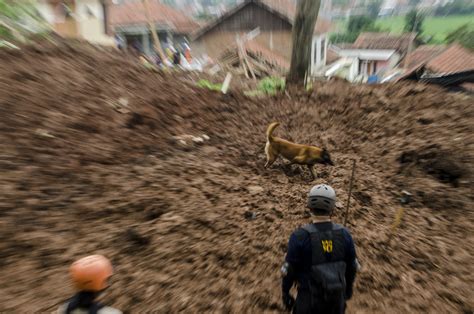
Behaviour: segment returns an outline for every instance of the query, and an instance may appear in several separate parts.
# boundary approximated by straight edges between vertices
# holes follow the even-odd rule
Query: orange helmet
[[[80,259],[72,264],[70,268],[70,273],[74,284],[77,290],[82,291],[90,291],[97,292],[106,288],[108,278],[113,274],[112,265],[108,259],[101,255],[92,255]]]

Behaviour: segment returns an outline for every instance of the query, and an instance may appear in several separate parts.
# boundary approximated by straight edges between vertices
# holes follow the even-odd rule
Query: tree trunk
[[[159,55],[159,56],[162,62],[162,64],[166,66],[166,57],[162,49],[159,39],[157,35],[155,26],[152,20],[151,19],[150,14],[149,1],[147,0],[142,0],[143,4],[145,8],[145,12],[148,24],[151,32],[154,45],[153,44],[155,52]]]
[[[294,85],[304,83],[306,77],[310,69],[311,53],[312,40],[315,26],[319,11],[321,0],[299,0],[297,10],[296,16],[294,20],[292,35],[292,51],[290,71],[287,77],[287,83]]]

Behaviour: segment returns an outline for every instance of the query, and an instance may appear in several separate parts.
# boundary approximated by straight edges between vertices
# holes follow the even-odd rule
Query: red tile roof
[[[392,49],[397,50],[400,54],[405,54],[408,50],[410,43],[415,40],[416,34],[414,33],[408,33],[400,35],[396,35],[389,33],[373,33],[367,32],[365,33],[361,33],[353,45],[353,48],[358,49]]]
[[[406,61],[409,62],[405,65],[404,63],[405,68],[409,69],[413,68],[417,68],[427,63],[432,59],[447,49],[446,46],[440,45],[422,45],[417,48],[412,52],[406,56]]]
[[[185,34],[190,33],[200,26],[192,18],[177,10],[156,0],[150,0],[149,3],[151,19],[154,23],[165,25],[175,32]],[[144,4],[140,1],[135,2],[127,2],[122,4],[109,6],[109,25],[113,28],[117,26],[147,25],[147,21]]]
[[[447,49],[442,53],[432,59],[426,64],[426,68],[431,72],[439,74],[448,74],[464,72],[470,71],[474,71],[474,54],[468,50],[457,44],[454,44]]]

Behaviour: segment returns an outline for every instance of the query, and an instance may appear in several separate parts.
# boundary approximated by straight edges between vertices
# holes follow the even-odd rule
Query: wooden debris
[[[228,72],[225,78],[224,82],[222,86],[221,92],[224,94],[226,94],[228,90],[232,77],[232,74],[229,72]]]
[[[223,70],[232,72],[233,74],[245,76],[246,77],[255,79],[270,76],[281,75],[287,70],[272,60],[268,60],[263,54],[247,49],[238,39],[235,47],[230,48],[223,52],[219,60],[219,64]]]

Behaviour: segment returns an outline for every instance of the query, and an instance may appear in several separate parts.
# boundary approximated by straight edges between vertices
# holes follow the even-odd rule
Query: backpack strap
[[[327,230],[319,230],[315,224],[308,224],[302,227],[302,229],[308,232],[310,237],[312,250],[312,265],[315,265],[342,260],[344,259],[345,252],[343,239],[342,226],[333,223],[331,229]],[[325,251],[330,250],[329,253]],[[322,246],[325,245],[326,249]]]
[[[302,227],[300,227],[306,231],[311,234],[311,233],[318,232],[318,230],[314,224],[307,224]]]

